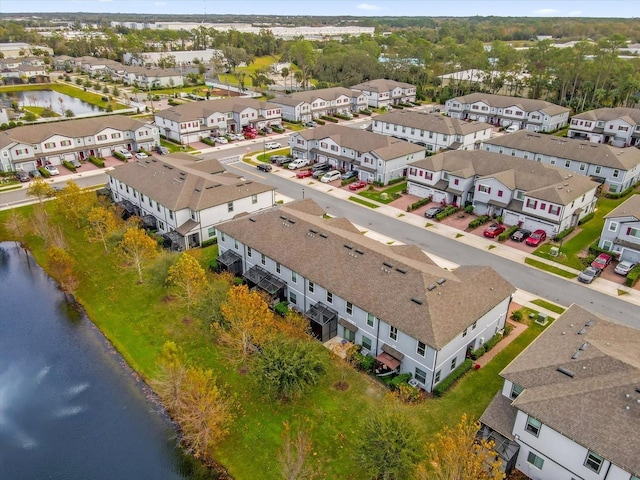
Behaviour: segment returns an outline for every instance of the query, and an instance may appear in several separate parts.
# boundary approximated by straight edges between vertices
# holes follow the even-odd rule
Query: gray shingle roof
[[[512,400],[502,395],[502,391],[498,391],[487,408],[485,410],[479,420],[483,424],[488,426],[510,440],[514,440],[512,432],[517,413],[517,409],[512,406]]]
[[[635,194],[631,196],[605,216],[605,218],[626,217],[634,217],[638,220],[640,220],[640,195]]]
[[[192,121],[205,118],[216,112],[239,112],[247,108],[251,108],[259,110],[264,109],[275,109],[280,108],[275,104],[251,98],[233,97],[229,98],[209,100],[194,102],[189,102],[166,109],[155,112],[155,116],[177,122],[181,122]]]
[[[625,170],[629,170],[640,163],[640,149],[634,148],[620,148],[602,144],[593,143],[588,141],[554,136],[538,133],[532,133],[525,130],[521,130],[516,132],[484,141],[484,144],[496,145],[533,153],[538,153],[564,159],[573,160],[590,164]]]
[[[505,378],[525,389],[512,404],[518,409],[534,417],[546,425],[624,469],[640,475],[640,393],[635,389],[640,388],[640,330],[635,329],[605,320],[574,304],[500,373]],[[574,374],[573,378],[558,371],[559,366]]]
[[[393,80],[385,79],[375,79],[351,86],[351,89],[359,91],[364,91],[385,92],[390,91],[398,87],[407,88],[414,88],[414,85],[407,83]]]
[[[271,211],[220,224],[219,230],[269,257],[413,337],[437,349],[442,348],[465,329],[514,292],[514,288],[490,267],[476,266],[463,266],[451,272],[437,266],[415,247],[405,246],[390,246],[364,236],[344,221],[328,221],[317,215],[298,210],[296,202]],[[310,205],[304,204],[303,208],[306,212]],[[444,283],[438,284],[438,279],[445,279]]]
[[[477,121],[468,122],[438,114],[402,110],[404,111],[394,111],[380,115],[373,119],[377,121],[400,125],[448,135],[465,135],[492,128],[490,124]]]
[[[181,167],[166,161],[152,157],[147,159],[123,164],[108,172],[108,175],[122,182],[173,211],[177,211],[186,208],[197,211],[223,204],[253,195],[273,190],[273,187],[251,181],[247,181],[228,173],[214,175],[186,167]]]
[[[411,163],[410,165],[435,172],[443,170],[453,175],[468,178],[476,176],[483,178],[495,178],[504,183],[507,187],[522,190],[532,197],[562,205],[567,205],[580,196],[596,188],[598,184],[585,176],[573,175],[565,170],[526,159],[499,154],[482,150],[466,151],[455,150],[437,154]]]
[[[640,124],[640,109],[634,108],[616,107],[618,108],[603,108],[586,111],[571,117],[575,119],[597,121],[609,121],[621,118],[633,125],[636,124]]]
[[[542,100],[514,97],[477,92],[467,95],[454,98],[462,104],[472,104],[478,102],[483,102],[490,106],[498,108],[507,108],[513,106],[517,106],[526,112],[541,111],[545,112],[552,116],[571,111],[570,109]]]
[[[269,100],[276,104],[280,104],[294,106],[304,103],[312,103],[317,99],[322,99],[328,101],[332,101],[342,96],[346,96],[350,98],[354,97],[354,93],[349,89],[342,87],[334,87],[329,88],[297,92],[287,95],[281,95]]]

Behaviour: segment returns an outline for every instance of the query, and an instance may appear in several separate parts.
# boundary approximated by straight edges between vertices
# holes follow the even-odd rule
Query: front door
[[[356,342],[355,341],[355,333],[345,328],[344,329],[344,336],[343,334],[344,339],[352,343]]]

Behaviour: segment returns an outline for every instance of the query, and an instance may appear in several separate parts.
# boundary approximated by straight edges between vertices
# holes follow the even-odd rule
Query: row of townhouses
[[[542,229],[551,235],[576,225],[580,219],[594,210],[598,183],[584,176],[574,175],[557,168],[519,158],[479,150],[475,151],[449,151],[413,162],[408,167],[408,193],[425,198],[430,197],[433,201],[460,206],[473,205],[475,214],[501,216],[506,225],[518,225],[530,230]]]
[[[218,225],[219,265],[224,269],[244,278],[249,286],[264,291],[272,303],[285,300],[309,319],[313,335],[324,342],[338,336],[360,345],[390,371],[411,373],[418,385],[429,392],[465,360],[468,351],[477,348],[503,329],[514,288],[491,268],[484,266],[462,266],[450,271],[439,267],[417,247],[405,245],[387,245],[362,235],[357,227],[344,218],[326,218],[324,210],[310,200],[302,200]]]
[[[306,158],[315,163],[327,163],[338,169],[347,170],[357,170],[359,179],[370,183],[375,182],[386,184],[393,179],[405,176],[407,165],[411,162],[425,156],[425,151],[424,147],[396,138],[367,131],[334,124],[328,124],[324,126],[292,133],[290,139],[291,154],[296,158]]]
[[[640,195],[632,195],[626,200],[605,216],[605,223],[602,230],[598,247],[614,252],[618,257],[620,261],[629,261],[633,263],[640,263]]]
[[[400,138],[422,146],[430,153],[436,153],[442,150],[466,150],[479,148],[482,141],[491,138],[492,126],[486,123],[477,121],[464,121],[438,114],[405,110],[396,110],[373,118],[371,128],[373,132]]]
[[[162,160],[153,156],[121,165],[107,172],[108,184],[113,200],[127,212],[141,218],[145,226],[155,230],[164,237],[169,247],[175,250],[183,250],[195,247],[216,237],[216,224],[238,216],[274,206],[275,200],[275,189],[270,186],[242,178],[225,171],[221,164],[215,159],[195,162],[193,156],[185,154],[162,155]]]
[[[599,317],[574,304],[556,320],[528,347],[500,373],[504,384],[480,419],[482,426],[480,436],[493,441],[508,473],[515,467],[533,480],[640,480],[640,331]]]
[[[619,107],[617,108],[602,108],[584,112],[572,117],[569,127],[568,137],[598,143],[610,144],[617,147],[640,146],[640,109]]]
[[[416,88],[413,84],[386,79],[374,79],[349,87],[356,93],[365,95],[367,97],[368,105],[375,108],[387,108],[396,105],[412,103],[416,101]]]
[[[154,125],[125,116],[115,115],[111,116],[89,118],[22,126],[0,132],[0,169],[5,172],[18,170],[29,171],[47,164],[59,165],[65,160],[84,160],[90,156],[103,157],[111,156],[113,151],[123,149],[137,151],[141,149],[150,150],[160,142],[158,128]]]
[[[186,144],[197,141],[204,137],[221,135],[227,133],[240,133],[245,126],[251,126],[257,129],[274,125],[281,126],[282,119],[280,107],[276,104],[251,98],[237,97],[185,103],[163,110],[154,113],[155,124],[163,136],[178,143]]]
[[[563,168],[575,174],[589,176],[605,184],[610,192],[614,193],[623,191],[640,181],[640,149],[634,148],[621,148],[603,144],[524,131],[519,131],[514,133],[486,140],[481,147],[487,151],[528,159],[532,161]]]
[[[307,122],[325,115],[342,114],[349,114],[352,112],[358,112],[368,108],[368,101],[365,95],[343,87],[328,88],[298,92],[287,95],[281,95],[269,100],[281,109],[283,119],[296,122]]]

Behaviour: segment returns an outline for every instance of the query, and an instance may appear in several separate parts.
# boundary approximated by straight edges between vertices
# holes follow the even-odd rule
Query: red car
[[[312,175],[312,171],[310,170],[301,170],[296,173],[296,177],[298,178],[302,178],[311,177]]]
[[[604,270],[604,269],[611,261],[612,260],[612,256],[608,254],[604,253],[600,253],[596,258],[591,264],[592,267],[597,269],[600,270]]]
[[[256,134],[248,131],[243,132],[244,139],[254,139],[256,138]]]
[[[484,236],[490,238],[495,238],[506,230],[506,228],[504,225],[496,223],[492,223],[486,228],[485,229],[483,233]]]
[[[357,181],[350,184],[349,185],[349,189],[353,191],[363,188],[367,186],[367,183],[363,181]]]
[[[525,242],[527,245],[536,247],[540,245],[546,238],[546,233],[543,229],[540,229],[536,230],[527,238]]]

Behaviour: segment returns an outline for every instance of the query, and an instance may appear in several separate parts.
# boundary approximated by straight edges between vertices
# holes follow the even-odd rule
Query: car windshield
[[[541,237],[541,233],[533,233],[531,236],[535,239],[539,238]]]

